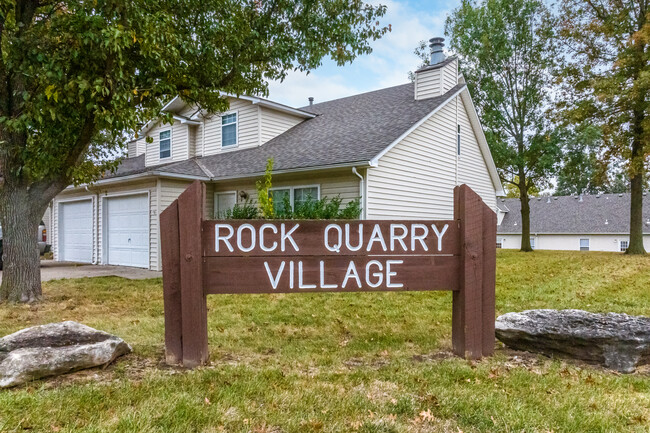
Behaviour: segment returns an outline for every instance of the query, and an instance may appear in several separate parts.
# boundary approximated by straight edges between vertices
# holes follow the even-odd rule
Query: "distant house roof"
[[[621,234],[629,233],[630,205],[630,194],[603,194],[599,195],[567,196],[532,198],[530,202],[531,234]],[[521,234],[521,204],[518,198],[512,199],[502,199],[497,202],[500,210],[507,209],[503,219],[496,232],[503,234]],[[646,194],[644,198],[643,213],[644,233],[650,234],[650,197]]]

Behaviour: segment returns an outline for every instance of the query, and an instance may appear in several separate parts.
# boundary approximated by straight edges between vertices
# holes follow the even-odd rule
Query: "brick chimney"
[[[443,52],[444,42],[444,38],[436,37],[429,40],[431,51],[430,64],[421,68],[415,72],[415,100],[421,100],[436,97],[444,94],[458,84],[458,59],[454,56],[447,58]]]

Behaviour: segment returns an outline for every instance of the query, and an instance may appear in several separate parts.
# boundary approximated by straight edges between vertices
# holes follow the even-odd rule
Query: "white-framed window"
[[[232,113],[228,113],[221,116],[222,128],[222,147],[226,147],[237,146],[238,142],[238,130],[237,126],[238,124],[237,113],[236,112]]]
[[[269,193],[273,200],[273,205],[276,212],[280,212],[285,210],[285,197],[288,197],[292,209],[295,209],[296,205],[303,203],[310,197],[315,200],[320,200],[320,185],[306,185],[304,186],[297,186],[272,188]]]
[[[172,144],[171,135],[171,129],[160,132],[159,137],[159,155],[160,159],[171,158],[171,148]]]
[[[503,239],[501,238],[497,238],[496,244],[496,248],[498,249],[502,248],[503,243]]]
[[[214,212],[215,218],[224,218],[226,211],[230,210],[236,205],[237,201],[237,191],[230,191],[226,192],[216,192],[214,195]]]
[[[460,156],[461,154],[461,126],[459,125],[457,125],[457,155]]]
[[[534,250],[536,247],[535,237],[530,237],[530,244],[532,249]]]
[[[620,252],[626,252],[628,248],[629,244],[629,241],[627,240],[620,240],[620,247],[619,245]]]
[[[581,251],[589,251],[590,247],[590,242],[588,238],[581,238],[579,241],[580,252]]]

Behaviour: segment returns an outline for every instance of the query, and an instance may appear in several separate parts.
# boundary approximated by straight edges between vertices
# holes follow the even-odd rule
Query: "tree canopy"
[[[226,94],[266,94],[268,80],[282,80],[290,70],[308,71],[317,67],[327,55],[340,65],[371,51],[370,41],[382,36],[388,29],[378,22],[387,9],[357,0],[344,1],[334,0],[133,0],[129,1],[105,0],[87,1],[11,0],[0,3],[0,219],[4,234],[5,267],[0,295],[0,299],[31,301],[41,296],[36,247],[26,250],[18,245],[35,229],[49,201],[70,183],[85,183],[95,179],[115,162],[108,162],[115,150],[124,145],[125,137],[157,114],[164,102],[177,95],[210,111],[217,112],[227,108]]]
[[[634,0],[627,2],[611,0],[562,0],[559,26],[566,53],[561,76],[564,85],[559,106],[567,119],[576,123],[589,122],[601,128],[603,139],[603,149],[601,158],[606,161],[621,159],[630,179],[631,203],[630,238],[628,253],[644,253],[642,208],[644,177],[647,173],[650,150],[650,82],[650,29],[648,3],[644,0]]]
[[[460,56],[460,64],[475,102],[484,127],[490,148],[502,181],[517,187],[522,204],[522,251],[532,251],[529,238],[529,191],[544,188],[557,167],[561,152],[561,140],[549,123],[545,111],[550,104],[549,91],[558,51],[554,36],[552,14],[540,0],[483,0],[479,3],[472,0],[463,0],[460,7],[453,11],[446,23],[446,34],[450,37],[452,50]]]

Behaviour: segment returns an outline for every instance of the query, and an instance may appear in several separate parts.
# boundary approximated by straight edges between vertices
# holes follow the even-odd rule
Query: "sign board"
[[[180,363],[192,367],[206,362],[208,357],[206,295],[211,294],[446,290],[453,291],[452,343],[456,354],[476,358],[492,353],[494,344],[494,295],[496,248],[496,216],[466,184],[454,190],[455,220],[404,220],[400,221],[342,220],[204,220],[205,193],[203,184],[195,182],[160,215],[165,309],[166,355],[168,363]]]

